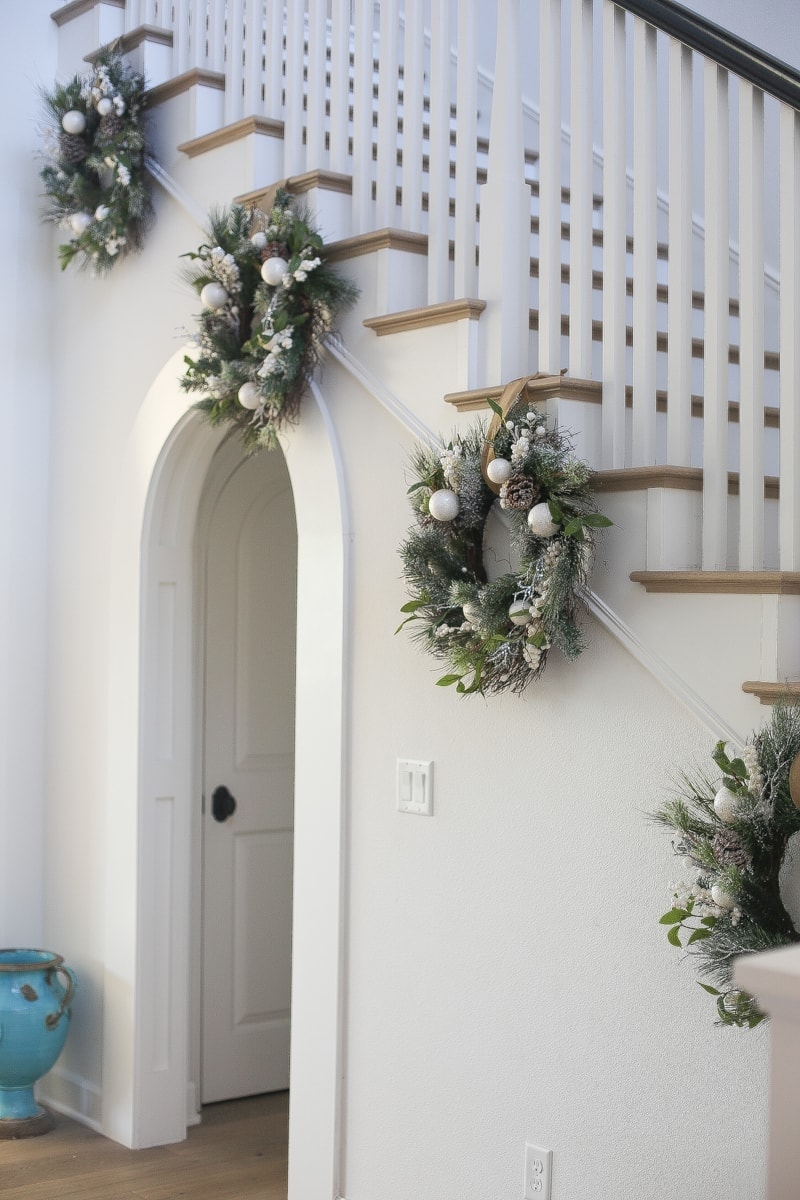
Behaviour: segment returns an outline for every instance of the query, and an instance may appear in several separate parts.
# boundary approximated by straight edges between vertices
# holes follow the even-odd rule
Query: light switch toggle
[[[397,759],[396,791],[398,811],[421,815],[433,815],[432,781],[433,775],[433,762],[427,761]]]

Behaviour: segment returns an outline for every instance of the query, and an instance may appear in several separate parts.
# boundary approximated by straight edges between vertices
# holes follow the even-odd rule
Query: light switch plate
[[[396,800],[398,811],[420,815],[433,815],[433,796],[432,792],[433,776],[433,762],[429,761],[397,759]]]

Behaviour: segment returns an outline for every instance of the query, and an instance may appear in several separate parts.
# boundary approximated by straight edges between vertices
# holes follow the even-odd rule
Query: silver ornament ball
[[[532,507],[528,514],[527,521],[531,532],[536,536],[544,538],[550,538],[558,532],[559,526],[552,521],[549,505],[545,502],[540,502]]]
[[[261,272],[262,278],[269,286],[276,287],[282,282],[283,276],[288,272],[288,264],[286,260],[279,256],[274,256],[265,260],[261,268]]]
[[[250,240],[253,246],[258,250],[263,250],[267,244],[267,237],[264,231],[257,231],[251,235]]]
[[[238,391],[238,400],[242,407],[251,410],[255,410],[259,405],[261,399],[260,390],[257,384],[253,381],[247,381],[241,385]]]
[[[112,113],[114,107],[113,102],[109,97],[103,97],[96,103],[96,110],[100,116],[106,116]]]
[[[63,129],[69,134],[77,135],[83,133],[86,127],[86,119],[84,114],[78,110],[70,110],[63,115],[61,122]]]
[[[495,458],[488,463],[486,470],[487,476],[492,483],[502,486],[511,477],[513,470],[511,463],[507,459],[501,458]]]
[[[736,906],[736,898],[727,892],[721,886],[714,884],[711,889],[711,893],[713,901],[720,909],[731,910]]]
[[[207,308],[213,310],[217,310],[225,307],[229,299],[227,291],[221,284],[214,282],[209,282],[201,290],[200,297],[202,304]]]
[[[736,818],[736,812],[738,804],[738,799],[735,793],[725,786],[722,786],[716,794],[714,800],[714,809],[716,814],[723,823],[728,824],[733,823]]]
[[[429,501],[429,514],[440,522],[450,522],[459,514],[459,502],[456,493],[449,489],[440,489],[432,494]]]

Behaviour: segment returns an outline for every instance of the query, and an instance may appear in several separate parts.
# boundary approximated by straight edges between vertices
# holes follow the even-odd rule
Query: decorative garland
[[[418,447],[410,461],[415,480],[408,489],[417,520],[400,549],[405,579],[412,598],[401,610],[409,615],[399,628],[415,621],[414,637],[424,648],[452,668],[436,682],[441,686],[454,685],[460,694],[520,692],[544,671],[550,649],[557,646],[569,659],[577,656],[585,645],[576,620],[580,588],[585,584],[593,558],[593,530],[612,524],[594,509],[589,468],[572,455],[570,436],[548,424],[545,416],[532,405],[518,400],[525,379],[506,387],[501,405],[488,401],[495,415],[488,432],[479,424],[436,450]],[[488,578],[483,555],[485,525],[498,493],[510,535],[511,552],[520,565],[496,578]]]
[[[46,134],[46,162],[40,172],[50,204],[43,218],[69,231],[69,240],[58,247],[62,271],[75,259],[99,273],[107,272],[120,258],[141,248],[154,212],[144,166],[146,147],[143,119],[146,102],[144,77],[124,65],[118,51],[104,50],[98,57],[93,72],[42,94],[51,124]]]
[[[325,263],[323,241],[302,216],[292,210],[289,195],[281,190],[270,213],[237,205],[211,214],[207,242],[185,256],[193,262],[186,276],[205,306],[199,318],[198,357],[186,357],[186,373],[182,381],[183,389],[204,394],[196,405],[212,423],[230,422],[238,428],[247,446],[274,446],[279,428],[297,420],[301,399],[319,358],[323,339],[331,330],[338,315],[356,301],[357,288]]]
[[[690,881],[675,887],[672,908],[660,918],[670,943],[697,957],[699,974],[713,982],[700,984],[716,1001],[718,1025],[752,1028],[765,1019],[754,998],[734,985],[733,968],[736,956],[765,951],[800,941],[800,937],[781,899],[780,874],[790,837],[800,830],[800,710],[780,705],[775,708],[770,723],[747,744],[739,757],[728,758],[725,742],[718,742],[711,758],[722,773],[721,787],[704,774],[682,777],[681,794],[662,805],[653,818],[674,832],[673,848],[691,874]]]

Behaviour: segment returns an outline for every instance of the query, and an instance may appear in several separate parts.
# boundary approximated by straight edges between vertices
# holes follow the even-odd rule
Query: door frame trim
[[[186,397],[179,389],[183,348],[165,365],[145,398],[124,454],[113,524],[109,610],[115,635],[109,662],[108,696],[110,728],[105,898],[107,915],[104,963],[103,1132],[129,1146],[141,1147],[181,1140],[186,1135],[189,1056],[191,885],[191,811],[197,797],[194,576],[195,535],[202,484],[222,436],[186,410]],[[298,598],[291,1090],[289,1146],[289,1200],[339,1196],[343,1003],[347,645],[349,615],[349,522],[342,460],[330,411],[320,388],[313,382],[305,398],[302,420],[281,439],[294,494],[298,541]],[[319,637],[320,578],[325,580],[326,637]]]

